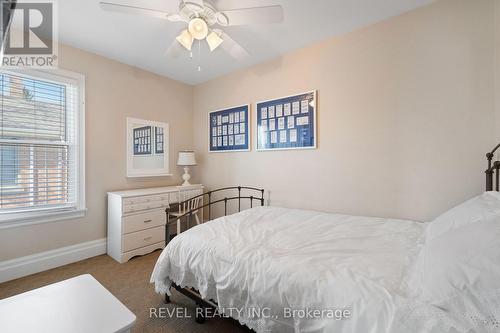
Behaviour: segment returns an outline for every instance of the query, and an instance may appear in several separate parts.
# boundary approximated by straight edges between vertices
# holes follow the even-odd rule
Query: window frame
[[[57,83],[66,83],[77,84],[78,88],[78,92],[77,117],[78,121],[75,135],[77,143],[76,165],[78,166],[78,177],[77,182],[78,186],[76,208],[66,208],[62,207],[48,208],[35,208],[16,212],[0,214],[0,229],[22,226],[80,218],[85,216],[87,211],[86,205],[85,190],[85,77],[83,74],[61,69],[49,70],[3,70],[0,71],[9,74],[30,76],[36,79],[51,81]]]

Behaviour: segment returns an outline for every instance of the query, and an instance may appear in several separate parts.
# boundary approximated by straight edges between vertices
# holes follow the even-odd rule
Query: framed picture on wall
[[[165,123],[132,118],[127,118],[127,173],[127,177],[143,177],[166,176],[170,176],[169,169],[169,152],[168,148],[169,138],[169,125]]]
[[[146,126],[142,127],[133,129],[134,151],[134,155],[151,155],[151,126]]]
[[[243,105],[226,109],[208,112],[208,131],[209,135],[208,142],[208,146],[209,152],[229,152],[250,151],[250,105]]]
[[[315,149],[317,144],[316,90],[304,93],[256,103],[256,118],[257,124],[256,128],[257,148],[258,151],[275,150],[300,149]]]
[[[164,131],[163,127],[155,127],[155,153],[158,154],[163,154],[164,152]]]

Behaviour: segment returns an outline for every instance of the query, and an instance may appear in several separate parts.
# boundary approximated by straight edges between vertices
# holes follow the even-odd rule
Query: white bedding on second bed
[[[425,225],[417,222],[389,219],[350,216],[272,207],[260,207],[211,221],[193,228],[174,238],[162,253],[155,267],[151,279],[159,293],[167,293],[172,282],[180,286],[194,287],[199,290],[203,298],[217,300],[220,308],[230,311],[231,316],[258,332],[389,332],[395,315],[397,299],[406,295],[406,280],[422,244]],[[309,310],[336,310],[349,309],[352,318],[340,320],[325,317],[317,319],[293,317],[284,318],[284,308]],[[272,316],[249,316],[249,310],[271,308]],[[247,309],[240,313],[232,308]]]

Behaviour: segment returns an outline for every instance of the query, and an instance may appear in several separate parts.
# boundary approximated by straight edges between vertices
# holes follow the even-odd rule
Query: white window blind
[[[79,81],[50,75],[50,80],[47,75],[28,75],[11,72],[0,71],[0,214],[5,214],[32,211],[60,210],[81,208],[79,167],[80,163],[79,120]]]

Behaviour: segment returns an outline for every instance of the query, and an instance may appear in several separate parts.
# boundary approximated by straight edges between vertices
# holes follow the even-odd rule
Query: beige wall
[[[232,184],[247,184],[260,185],[271,191],[271,204],[276,205],[364,215],[428,220],[453,205],[484,190],[485,152],[495,144],[494,121],[494,0],[442,0],[428,6],[339,38],[334,38],[289,54],[279,59],[202,84],[194,89],[194,144],[200,156],[201,164],[198,171],[203,182],[213,187]],[[207,154],[207,111],[299,93],[312,89],[318,89],[319,149],[308,151],[289,151]]]
[[[62,46],[60,52],[60,67],[86,74],[86,155],[87,218],[0,230],[0,261],[106,237],[106,192],[111,190],[179,184],[181,171],[174,164],[178,149],[196,147],[201,165],[194,170],[195,181],[200,180],[212,187],[233,184],[261,185],[271,190],[271,204],[354,214],[428,220],[450,206],[483,190],[484,153],[495,144],[495,125],[500,140],[500,24],[497,18],[495,43],[494,9],[500,18],[499,0],[441,0],[431,5],[356,32],[302,49],[270,62],[220,78],[194,88],[84,51]],[[291,151],[207,154],[207,111],[303,92],[318,88],[319,149],[311,151]],[[127,180],[125,160],[125,120],[127,116],[169,122],[171,126],[171,170],[176,174],[170,178]]]
[[[61,46],[60,51],[60,67],[86,75],[86,196],[88,211],[87,218],[0,230],[0,261],[106,237],[106,191],[176,184],[180,182],[180,170],[175,166],[177,150],[192,148],[192,87],[77,49]],[[170,168],[175,176],[147,179],[126,179],[126,120],[127,116],[170,123]]]
[[[496,138],[500,143],[500,0],[496,0],[495,3],[495,68],[495,99],[496,121]]]

